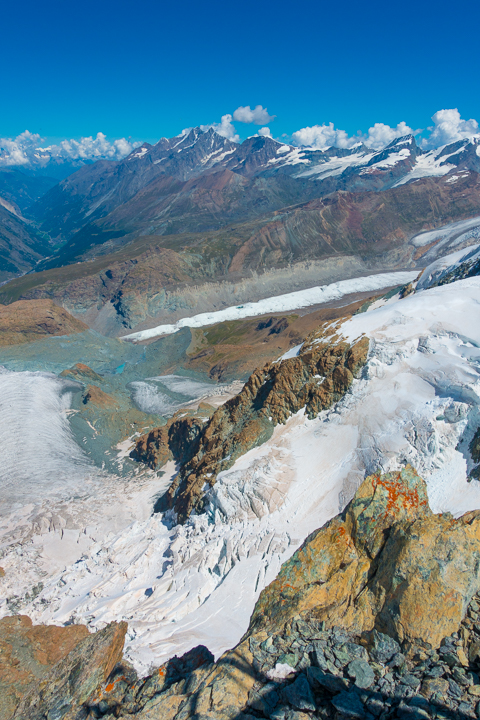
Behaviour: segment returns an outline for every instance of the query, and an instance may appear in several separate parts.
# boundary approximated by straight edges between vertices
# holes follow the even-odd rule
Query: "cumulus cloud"
[[[332,146],[343,148],[350,148],[358,142],[358,138],[349,137],[347,133],[343,130],[335,129],[334,125],[331,121],[330,123],[321,125],[308,126],[293,133],[292,138],[293,144],[298,145],[302,145],[324,150]]]
[[[478,123],[475,119],[463,120],[457,108],[453,109],[443,109],[436,112],[432,117],[435,126],[429,127],[430,135],[422,141],[422,146],[426,148],[432,148],[437,147],[451,143],[479,133],[479,127]]]
[[[381,123],[376,123],[370,128],[365,136],[360,136],[360,138],[364,144],[373,149],[380,149],[392,142],[396,138],[411,134],[418,134],[421,130],[414,130],[403,121],[394,127]]]
[[[222,116],[220,123],[215,123],[210,127],[213,127],[218,134],[234,142],[239,142],[240,139],[232,123],[233,118],[231,114],[226,114]]]
[[[376,123],[364,134],[360,132],[355,136],[349,136],[346,131],[335,128],[332,122],[326,124],[307,127],[293,133],[292,140],[295,145],[303,145],[324,150],[332,146],[340,148],[351,148],[356,144],[360,142],[373,149],[383,148],[396,138],[411,134],[417,134],[419,130],[413,130],[403,121],[394,127],[381,123]]]
[[[252,110],[250,106],[241,106],[236,109],[233,114],[233,120],[240,122],[249,124],[252,123],[259,125],[265,125],[273,121],[276,116],[269,114],[266,108],[264,108],[260,105],[258,105]]]
[[[268,137],[272,137],[270,128],[266,127],[263,127],[258,130],[258,135]]]
[[[31,133],[27,130],[14,138],[0,138],[0,166],[35,165],[43,167],[53,160],[58,162],[71,161],[94,161],[100,159],[106,159],[119,160],[126,156],[141,143],[133,143],[123,137],[112,142],[108,140],[104,134],[100,132],[94,137],[84,137],[79,140],[66,139],[57,144],[45,146],[43,139],[37,134]]]
[[[199,126],[200,130],[204,131],[204,132],[212,128],[220,135],[234,142],[239,142],[240,138],[236,131],[232,121],[233,119],[231,114],[226,114],[222,116],[220,123],[203,124]],[[193,128],[189,127],[184,129],[181,134],[184,135],[188,134]]]

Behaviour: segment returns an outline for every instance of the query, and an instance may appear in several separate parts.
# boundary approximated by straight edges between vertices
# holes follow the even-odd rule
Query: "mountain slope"
[[[480,224],[480,179],[477,173],[470,172],[452,182],[449,177],[423,179],[378,193],[374,192],[350,193],[340,192],[268,215],[253,222],[233,225],[214,232],[138,238],[116,251],[112,241],[94,249],[96,260],[88,256],[84,262],[33,274],[10,283],[0,290],[0,302],[7,303],[20,298],[50,298],[101,331],[118,334],[122,328],[146,327],[171,322],[201,312],[378,271],[422,267],[457,242],[465,246],[475,242],[475,230],[464,231],[465,222],[445,229],[445,224],[470,218],[466,223],[472,229]]]
[[[101,161],[83,168],[50,191],[34,205],[31,211],[43,230],[65,246],[44,268],[76,261],[89,247],[113,240],[125,244],[141,234],[166,234],[204,231],[233,222],[249,221],[262,213],[325,196],[339,190],[353,192],[380,191],[423,177],[444,175],[458,168],[464,172],[480,170],[477,139],[472,138],[426,153],[417,146],[413,136],[398,138],[381,150],[373,151],[360,144],[350,150],[331,148],[325,151],[288,146],[267,137],[254,136],[239,144],[233,143],[211,129],[206,131],[196,128],[173,139],[162,138],[155,146],[145,144],[120,162]]]
[[[13,168],[0,168],[0,199],[6,200],[13,205],[18,212],[23,213],[58,182],[54,178],[43,176],[31,176]]]
[[[51,245],[44,235],[35,230],[33,226],[20,215],[17,215],[13,206],[5,201],[3,205],[0,198],[0,283],[9,280],[32,270],[38,262],[51,252]]]

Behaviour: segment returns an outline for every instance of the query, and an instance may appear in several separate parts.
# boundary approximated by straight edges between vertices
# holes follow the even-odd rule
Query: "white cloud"
[[[250,106],[241,106],[236,109],[233,114],[233,120],[240,122],[249,124],[252,123],[259,125],[265,125],[273,121],[276,116],[269,114],[266,108],[264,108],[260,105],[258,105],[252,110]]]
[[[419,130],[414,130],[407,125],[403,120],[395,128],[382,123],[375,123],[368,131],[367,135],[359,137],[364,143],[364,144],[373,149],[380,149],[391,143],[396,138],[412,134],[418,134]]]
[[[460,112],[456,109],[443,109],[436,112],[432,117],[434,123],[434,127],[428,128],[431,132],[429,136],[423,140],[422,146],[426,148],[433,148],[448,144],[479,133],[479,127],[478,123],[475,119],[463,120],[461,118]]]
[[[324,150],[332,146],[340,148],[351,148],[358,143],[362,142],[373,150],[383,148],[396,138],[411,134],[415,134],[420,131],[415,131],[402,121],[395,127],[380,123],[375,123],[366,134],[358,132],[356,136],[349,136],[346,131],[335,128],[333,123],[306,127],[293,133],[292,140],[295,145],[303,145]]]
[[[0,166],[33,165],[44,167],[53,159],[60,161],[89,161],[101,159],[119,160],[126,156],[141,143],[133,143],[124,138],[110,142],[103,133],[99,132],[95,137],[84,137],[79,140],[63,140],[58,144],[46,146],[40,135],[32,133],[26,130],[15,138],[0,138]]]
[[[271,137],[271,132],[270,128],[266,127],[263,127],[258,130],[258,135],[266,137]]]
[[[205,127],[213,127],[218,134],[234,142],[239,142],[240,139],[232,123],[232,114],[226,114],[222,116],[220,123],[214,123],[210,126]],[[206,126],[202,126],[201,125],[202,129]]]
[[[341,148],[349,148],[358,142],[358,138],[349,138],[347,133],[342,130],[335,129],[334,124],[331,122],[327,124],[317,125],[303,128],[293,133],[292,140],[295,145],[303,145],[323,150],[329,147],[334,146]]]

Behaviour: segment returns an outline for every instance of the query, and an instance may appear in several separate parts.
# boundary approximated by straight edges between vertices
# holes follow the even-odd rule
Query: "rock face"
[[[67,720],[77,718],[80,707],[89,701],[94,702],[93,694],[109,677],[117,663],[121,661],[127,623],[110,623],[105,629],[89,636],[79,643],[59,662],[51,670],[22,700],[17,708],[13,717],[20,720],[40,720],[44,718],[61,718]]]
[[[188,462],[197,450],[203,426],[212,413],[213,408],[208,409],[203,403],[203,409],[201,406],[196,412],[182,410],[177,412],[164,426],[158,427],[143,435],[136,442],[135,447],[129,455],[132,459],[145,463],[152,469],[160,468],[167,462],[173,459],[179,462]]]
[[[45,626],[33,626],[30,618],[20,615],[7,617],[0,620],[0,719],[6,720],[12,716],[16,707],[21,699],[29,690],[38,685],[39,681],[46,677],[53,667],[64,658],[89,634],[87,628],[81,625],[72,625],[67,627]]]
[[[308,417],[312,418],[342,398],[349,388],[355,376],[366,360],[369,342],[364,337],[352,345],[335,337],[333,329],[328,326],[307,337],[298,356],[268,364],[254,372],[240,393],[216,410],[211,419],[195,440],[195,447],[190,451],[191,457],[183,466],[181,471],[157,506],[157,510],[174,509],[181,523],[194,511],[202,511],[204,487],[213,485],[219,472],[232,466],[236,459],[249,450],[265,442],[271,435],[276,424],[283,423],[293,414],[304,408]],[[145,443],[142,437],[138,443]]]
[[[435,516],[429,509],[425,483],[408,465],[403,471],[384,475],[372,475],[366,479],[345,511],[309,537],[304,544],[282,568],[276,580],[262,592],[252,617],[252,628],[267,628],[282,625],[296,615],[311,616],[326,622],[327,626],[340,625],[358,634],[376,629],[407,645],[428,643],[437,648],[444,637],[456,631],[473,596],[480,589],[480,511],[469,513],[456,520],[449,514]]]
[[[67,335],[82,332],[89,329],[87,325],[71,316],[64,308],[58,306],[50,300],[20,300],[6,306],[0,306],[0,346],[14,345],[39,340],[48,335]]]

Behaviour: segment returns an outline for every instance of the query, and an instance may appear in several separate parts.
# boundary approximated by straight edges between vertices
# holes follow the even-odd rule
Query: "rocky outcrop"
[[[130,452],[130,457],[135,460],[144,463],[154,470],[160,468],[170,460],[174,460],[180,463],[187,463],[197,451],[202,429],[205,423],[213,413],[213,407],[201,402],[197,411],[180,410],[162,426],[155,428],[148,433],[141,436],[137,439],[134,449]]]
[[[82,401],[84,405],[90,403],[100,408],[112,408],[118,406],[118,404],[114,397],[105,392],[96,385],[89,385],[86,389]]]
[[[408,465],[404,470],[384,475],[372,475],[366,479],[345,511],[309,537],[304,544],[282,568],[276,580],[262,592],[252,618],[252,628],[267,628],[282,625],[297,614],[325,621],[328,627],[339,625],[359,634],[375,629],[390,636],[407,647],[427,643],[436,648],[444,637],[457,630],[472,597],[480,589],[480,511],[475,511],[455,520],[450,514],[434,515],[429,508],[425,483]]]
[[[68,335],[82,332],[89,329],[87,325],[71,316],[64,308],[60,307],[50,300],[41,299],[37,300],[21,300],[5,306],[0,306],[0,346],[13,345],[36,341],[52,335]]]
[[[471,471],[470,476],[471,478],[480,479],[480,426],[476,431],[474,436],[469,446],[469,448],[472,458],[475,463],[478,463],[475,468]]]
[[[44,679],[55,665],[63,659],[89,634],[87,628],[81,625],[72,625],[67,627],[45,626],[33,626],[30,618],[20,615],[10,617],[5,617],[0,620],[0,719],[6,720],[12,716],[21,699],[43,679]]]
[[[82,382],[87,384],[92,382],[97,383],[101,383],[104,378],[84,363],[76,363],[73,367],[63,370],[60,374],[61,377],[69,377],[77,381]]]
[[[121,623],[111,623],[103,630],[88,636],[79,643],[61,660],[51,670],[21,701],[13,716],[17,720],[43,720],[43,718],[62,718],[62,720],[77,720],[82,705],[95,703],[95,693],[107,679],[121,659],[127,626],[125,622]],[[79,717],[86,717],[85,713]]]
[[[366,337],[351,345],[337,337],[332,326],[327,326],[308,336],[297,356],[278,362],[270,363],[254,372],[240,393],[216,410],[211,419],[195,440],[196,447],[165,495],[156,506],[157,510],[174,509],[180,522],[184,522],[193,510],[201,512],[205,487],[213,486],[219,472],[230,468],[238,457],[267,440],[273,432],[275,425],[285,422],[293,414],[304,408],[308,417],[313,418],[342,398],[348,390],[355,376],[366,360],[369,343]]]

